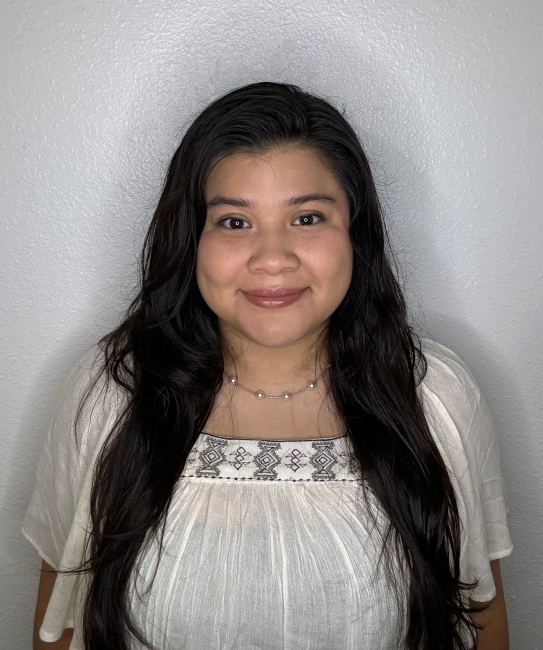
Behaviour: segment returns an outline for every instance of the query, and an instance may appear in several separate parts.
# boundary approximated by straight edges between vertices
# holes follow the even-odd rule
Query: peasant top
[[[159,547],[155,537],[139,555],[129,594],[132,619],[149,642],[166,650],[397,650],[406,608],[400,606],[406,588],[400,583],[393,584],[379,559],[387,519],[369,489],[362,498],[363,479],[357,471],[349,435],[305,440],[239,439],[201,432],[193,445],[167,513],[162,555],[157,565]],[[513,548],[507,525],[507,505],[496,434],[487,404],[467,366],[453,351],[425,337],[421,341],[428,368],[418,389],[431,434],[450,474],[461,521],[461,580],[478,584],[468,595],[475,601],[489,601],[497,594],[489,562],[509,555]],[[113,381],[100,399],[89,401],[74,437],[73,421],[77,404],[93,373],[100,350],[97,345],[87,350],[66,378],[62,395],[49,427],[39,459],[33,491],[21,531],[43,559],[56,569],[77,567],[84,558],[85,531],[90,529],[89,503],[93,469],[100,450],[114,424],[127,394]],[[69,650],[83,650],[81,616],[89,574],[58,574],[39,633],[41,640],[52,642],[60,638],[64,628],[75,628]],[[134,636],[131,649],[145,648]]]

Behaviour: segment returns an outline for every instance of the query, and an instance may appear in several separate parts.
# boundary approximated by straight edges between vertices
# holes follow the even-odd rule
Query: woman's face
[[[223,334],[235,334],[262,346],[281,347],[315,339],[346,294],[352,275],[352,248],[349,236],[349,209],[347,196],[318,151],[285,145],[262,155],[239,153],[222,158],[212,169],[205,188],[207,219],[199,242],[197,260],[197,282],[204,300],[217,315]],[[296,295],[257,298],[246,292],[284,289]]]

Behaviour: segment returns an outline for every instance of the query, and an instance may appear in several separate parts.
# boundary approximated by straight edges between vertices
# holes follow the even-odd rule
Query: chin
[[[307,336],[310,332],[310,328],[301,326],[297,327],[296,324],[287,321],[279,326],[272,327],[269,322],[265,324],[256,324],[239,328],[243,335],[261,346],[274,347],[282,347],[294,344]]]

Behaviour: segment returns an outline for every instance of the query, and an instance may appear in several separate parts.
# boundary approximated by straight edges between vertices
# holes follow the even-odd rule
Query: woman
[[[508,533],[497,445],[487,407],[467,367],[453,352],[433,341],[416,338],[407,321],[404,299],[385,254],[386,236],[369,165],[354,131],[334,107],[290,84],[258,83],[234,90],[208,106],[190,127],[173,158],[143,250],[141,288],[123,323],[84,355],[66,381],[64,397],[45,444],[23,530],[45,561],[35,619],[35,647],[112,648],[347,650],[436,649],[507,648],[507,622],[498,561],[512,550]]]

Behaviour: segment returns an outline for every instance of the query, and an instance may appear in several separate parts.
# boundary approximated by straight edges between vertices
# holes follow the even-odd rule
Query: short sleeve
[[[474,600],[485,602],[497,595],[489,561],[502,558],[510,554],[513,548],[507,522],[508,509],[497,438],[493,420],[487,404],[472,374],[466,365],[453,351],[429,339],[421,339],[421,347],[427,362],[427,373],[420,385],[421,394],[426,416],[432,435],[448,469],[456,496],[462,528],[460,567],[462,581],[479,583],[468,595]]]
[[[116,419],[121,402],[118,390],[108,390],[103,378],[98,374],[100,367],[100,349],[97,344],[85,352],[66,377],[47,432],[38,462],[33,490],[21,529],[24,536],[35,548],[41,557],[55,569],[72,569],[78,567],[85,558],[86,533],[90,528],[89,505],[93,469],[97,455]],[[52,642],[60,638],[65,628],[74,628],[74,636],[69,650],[83,650],[77,617],[80,611],[87,574],[59,574],[39,633],[42,640]],[[76,413],[81,400],[89,387],[91,390],[75,429],[74,425]]]

